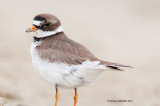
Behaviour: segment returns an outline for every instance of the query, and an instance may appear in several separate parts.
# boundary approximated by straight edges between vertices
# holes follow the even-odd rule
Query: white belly
[[[51,63],[46,60],[42,60],[37,53],[36,49],[34,48],[40,43],[36,42],[33,42],[31,48],[30,52],[31,52],[32,59],[33,65],[36,71],[37,71],[39,75],[53,84],[58,84],[60,88],[61,87],[70,88],[74,88],[79,86],[83,86],[95,80],[99,76],[100,76],[103,71],[107,69],[105,66],[101,65],[99,65],[99,61],[90,61],[88,60],[84,62],[80,65],[72,65],[70,66],[64,63]]]

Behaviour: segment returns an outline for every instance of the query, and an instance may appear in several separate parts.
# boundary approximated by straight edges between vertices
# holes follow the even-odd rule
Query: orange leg
[[[77,88],[75,88],[75,92],[74,101],[74,106],[77,106],[78,98]]]
[[[56,94],[55,98],[56,96],[55,106],[57,106],[57,103],[59,98],[58,85],[56,85]]]

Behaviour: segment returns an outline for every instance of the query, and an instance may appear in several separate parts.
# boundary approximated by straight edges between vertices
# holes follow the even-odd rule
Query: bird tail
[[[124,65],[117,63],[108,62],[104,61],[101,61],[101,64],[105,65],[106,67],[111,69],[113,70],[120,71],[125,71],[122,69],[121,68],[129,67],[127,68],[133,68],[130,66]]]

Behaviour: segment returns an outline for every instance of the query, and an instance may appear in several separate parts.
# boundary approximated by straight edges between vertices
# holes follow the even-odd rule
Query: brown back
[[[41,58],[44,59],[48,60],[50,62],[56,62],[54,61],[69,63],[67,64],[73,65],[80,64],[85,61],[88,60],[93,61],[98,60],[87,48],[80,44],[75,42],[72,40],[66,37],[66,36],[63,32],[46,38],[36,47]]]

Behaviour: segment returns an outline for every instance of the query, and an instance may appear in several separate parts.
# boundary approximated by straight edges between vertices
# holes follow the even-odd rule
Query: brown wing
[[[87,48],[82,45],[71,40],[63,35],[63,36],[57,35],[59,36],[55,36],[48,38],[44,39],[36,48],[37,48],[38,52],[41,57],[42,58],[50,61],[51,62],[60,61],[58,62],[63,62],[67,63],[71,65],[81,64],[83,62],[87,60],[92,60],[90,61],[98,60]]]
[[[112,68],[110,69],[120,70],[119,67],[126,67],[128,66],[117,64],[118,63],[113,63],[100,60],[93,55],[87,48],[80,44],[68,38],[63,34],[59,34],[61,35],[53,36],[52,36],[43,40],[36,48],[37,48],[38,52],[42,59],[45,59],[51,62],[55,62],[56,61],[60,62],[64,62],[71,65],[83,64],[81,63],[87,60],[94,61],[100,61],[100,64],[102,64],[106,66],[107,67]]]

